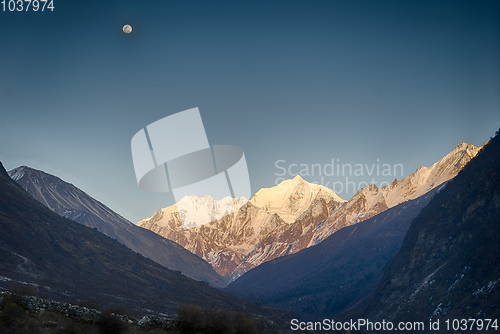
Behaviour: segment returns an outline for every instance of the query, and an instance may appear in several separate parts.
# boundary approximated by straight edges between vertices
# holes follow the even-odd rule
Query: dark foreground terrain
[[[259,329],[254,320],[247,317],[241,313],[232,313],[221,309],[213,310],[204,310],[199,307],[191,305],[184,305],[179,308],[176,320],[155,316],[145,316],[139,319],[125,314],[126,310],[120,307],[107,309],[103,312],[84,306],[46,300],[32,296],[26,296],[22,294],[5,292],[0,295],[0,333],[28,333],[32,334],[55,333],[71,333],[75,334],[94,333],[194,333],[249,334],[258,333],[267,329]]]

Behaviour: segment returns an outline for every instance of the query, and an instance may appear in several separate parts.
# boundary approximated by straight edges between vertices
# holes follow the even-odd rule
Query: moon
[[[125,34],[130,34],[132,32],[132,28],[131,26],[127,24],[128,25],[124,25],[122,29]]]

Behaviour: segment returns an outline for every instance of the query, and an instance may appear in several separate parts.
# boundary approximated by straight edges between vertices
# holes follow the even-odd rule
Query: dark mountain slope
[[[227,292],[255,301],[295,311],[307,318],[336,315],[357,300],[375,289],[384,269],[398,251],[412,220],[427,203],[438,189],[434,190],[416,199],[398,205],[366,221],[341,229],[317,245],[303,250],[298,253],[265,263],[247,273],[226,288]]]
[[[355,317],[362,316],[366,318],[412,321],[425,321],[438,318],[456,319],[479,318],[500,318],[500,136],[495,136],[467,166],[439,193],[432,200],[413,221],[400,251],[387,269],[370,302],[349,316]]]
[[[227,285],[209,264],[198,256],[193,254],[174,242],[162,237],[157,234],[133,224],[84,192],[73,185],[45,172],[23,166],[9,171],[9,175],[36,200],[49,208],[57,214],[92,228],[94,228],[148,258],[170,269],[181,271],[185,275],[197,280],[209,282],[212,286],[221,287]]]
[[[6,288],[14,284],[28,284],[36,287],[41,297],[69,300],[82,300],[93,299],[99,302],[102,307],[119,304],[129,308],[133,314],[138,315],[155,311],[170,315],[174,314],[180,304],[195,304],[207,307],[217,307],[242,311],[249,315],[261,313],[254,305],[172,271],[132,251],[116,241],[95,230],[61,217],[36,201],[10,178],[0,162],[0,287]],[[266,310],[268,316],[274,311]]]

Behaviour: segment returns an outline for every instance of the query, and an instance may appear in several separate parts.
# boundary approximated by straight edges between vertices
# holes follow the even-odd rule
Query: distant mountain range
[[[317,244],[340,229],[363,221],[399,204],[419,197],[445,182],[455,177],[466,164],[478,153],[480,149],[472,144],[460,143],[449,153],[430,167],[421,166],[411,175],[401,180],[395,180],[389,185],[382,188],[379,188],[374,185],[368,185],[360,190],[344,205],[329,216],[320,226],[315,226],[314,233],[304,234],[299,237],[299,244],[304,245],[300,249]]]
[[[205,281],[216,287],[224,287],[225,283],[209,264],[199,257],[172,241],[164,238],[157,234],[133,224],[84,192],[73,185],[45,172],[22,166],[8,172],[9,176],[31,195],[35,199],[59,215],[89,227],[94,228],[148,258],[170,269],[180,271],[185,275],[199,281]]]
[[[235,273],[249,270],[243,267],[254,267],[265,261],[283,255],[270,249],[259,257],[251,258],[252,249],[256,255],[260,245],[271,245],[274,235],[286,230],[302,213],[313,205],[323,205],[325,210],[323,219],[327,217],[331,209],[339,206],[345,202],[331,190],[319,185],[308,183],[298,176],[292,180],[287,180],[275,187],[268,189],[261,189],[251,200],[231,214],[207,224],[186,230],[184,229],[175,205],[158,211],[154,216],[138,223],[138,225],[151,230],[169,239],[173,240],[208,261],[220,275],[224,275],[230,281]],[[200,211],[200,206],[211,209],[219,206],[217,201],[208,196],[200,198],[193,196],[182,199],[192,203],[192,211]],[[184,202],[183,207],[188,207]]]
[[[168,269],[146,258],[96,230],[62,217],[38,202],[9,177],[0,162],[0,290],[15,285],[26,285],[34,287],[41,297],[67,301],[78,302],[92,299],[98,302],[101,308],[118,305],[128,308],[133,315],[142,315],[150,313],[161,313],[168,317],[173,317],[177,312],[178,307],[183,304],[193,304],[208,308],[221,308],[237,311],[267,319],[272,318],[276,311],[258,308],[252,304]]]
[[[373,185],[367,186],[360,190],[348,202],[342,199],[330,189],[319,185],[308,183],[298,176],[291,180],[286,180],[274,187],[259,190],[251,200],[233,213],[207,224],[190,229],[184,229],[175,205],[162,209],[150,218],[140,221],[138,225],[151,230],[177,243],[206,260],[228,282],[232,282],[249,270],[263,263],[282,256],[296,253],[303,249],[318,244],[337,231],[345,227],[359,223],[403,202],[417,198],[456,176],[461,169],[477,154],[480,149],[471,144],[461,143],[448,154],[430,167],[421,167],[409,176],[380,189]],[[190,200],[193,211],[200,211],[202,207],[212,209],[222,206],[208,196],[202,199],[193,196],[183,199],[185,208]]]

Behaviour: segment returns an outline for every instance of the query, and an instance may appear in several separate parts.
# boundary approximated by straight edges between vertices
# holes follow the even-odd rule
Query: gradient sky
[[[325,164],[337,159],[342,163],[403,163],[405,177],[421,165],[429,166],[464,141],[480,146],[500,127],[500,1],[254,1],[70,1],[54,0],[55,12],[21,13],[0,12],[0,159],[8,170],[23,165],[43,170],[74,184],[135,223],[172,203],[173,195],[146,192],[137,187],[130,150],[130,140],[137,131],[160,118],[194,107],[199,107],[210,143],[238,145],[245,151],[253,190],[274,185],[279,169],[274,165],[277,160],[300,164]],[[127,36],[120,30],[124,24],[132,24],[133,33]],[[338,193],[348,200],[355,192]],[[315,176],[304,177],[311,182],[322,182]]]

